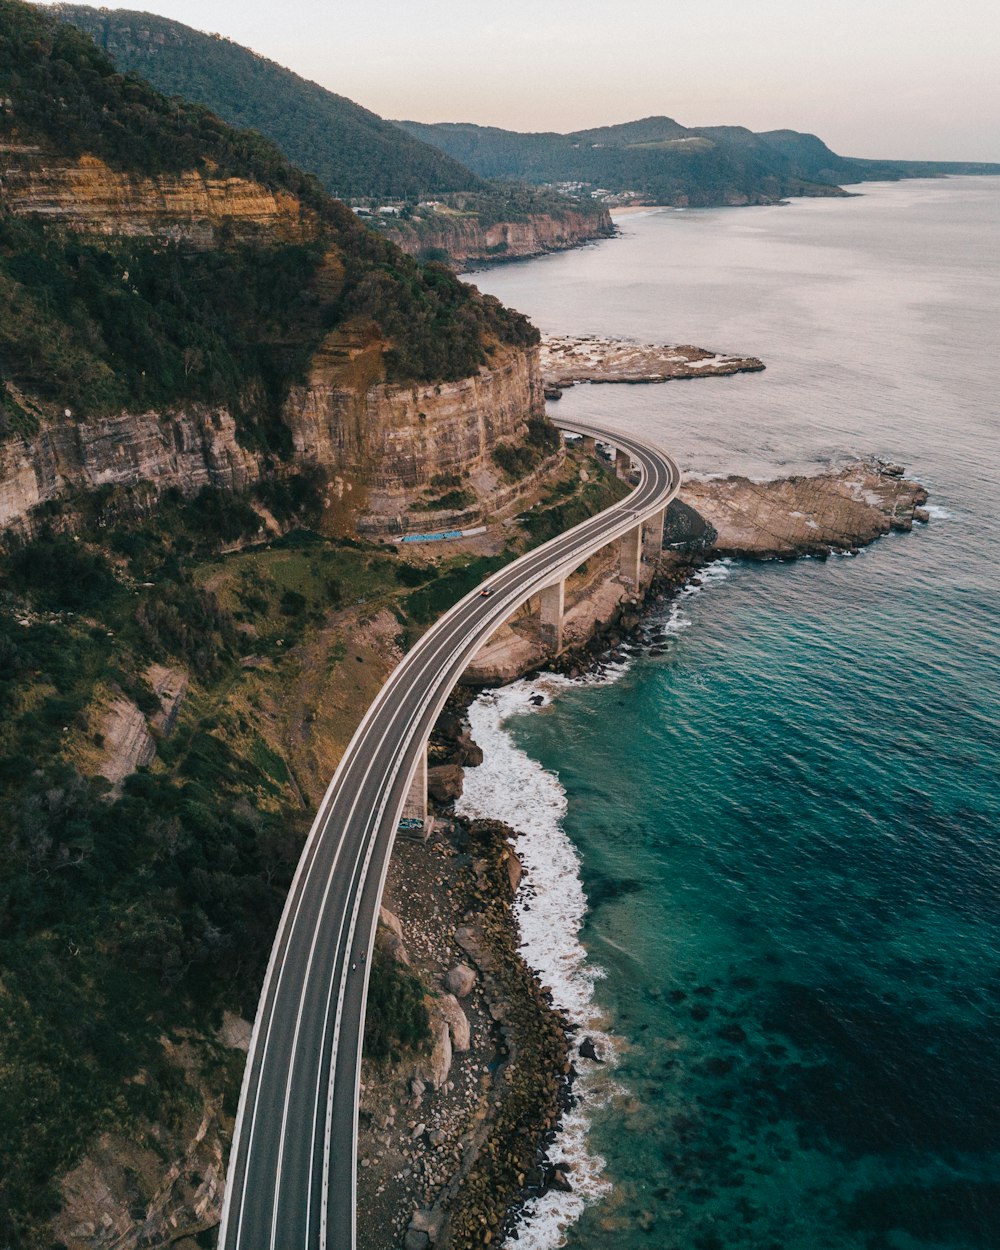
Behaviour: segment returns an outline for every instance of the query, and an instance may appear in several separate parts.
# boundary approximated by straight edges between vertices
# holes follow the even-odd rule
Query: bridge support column
[[[596,438],[591,436],[582,436],[581,448],[584,453],[592,456],[596,456]]]
[[[641,522],[622,537],[621,543],[620,566],[620,573],[622,580],[631,583],[633,587],[638,588],[640,581],[640,573],[643,548],[643,526]]]
[[[619,448],[616,451],[615,463],[617,476],[621,479],[627,481],[632,470],[632,459],[629,453]]]
[[[644,524],[644,553],[648,561],[654,565],[658,562],[662,552],[665,517],[665,508],[648,519]]]
[[[418,819],[426,822],[428,814],[428,801],[427,778],[428,765],[427,760],[427,749],[426,744],[421,752],[417,767],[402,813],[403,818]]]
[[[543,644],[555,654],[561,652],[563,644],[563,626],[565,591],[565,579],[560,579],[557,583],[544,588],[540,593],[540,631]]]

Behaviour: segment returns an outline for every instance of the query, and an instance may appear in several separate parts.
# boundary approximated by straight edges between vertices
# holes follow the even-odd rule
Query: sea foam
[[[582,1035],[591,1036],[605,1058],[613,1055],[613,1041],[603,1033],[592,990],[602,971],[590,962],[578,936],[587,908],[577,854],[562,825],[568,803],[559,779],[517,747],[504,725],[511,718],[549,704],[559,687],[568,684],[565,678],[546,676],[534,681],[520,681],[480,696],[468,711],[473,737],[484,752],[484,764],[466,770],[464,789],[455,811],[463,817],[501,820],[520,835],[516,848],[524,868],[524,883],[513,905],[521,938],[521,953],[543,983],[551,988],[554,1004],[565,1011]],[[576,1105],[565,1114],[548,1158],[571,1164],[572,1192],[551,1191],[526,1203],[518,1222],[515,1241],[507,1243],[518,1250],[552,1250],[562,1244],[564,1231],[579,1218],[585,1206],[609,1191],[602,1158],[588,1150],[589,1110],[602,1095],[594,1086],[609,1083],[595,1066],[576,1056],[579,1076]]]
[[[550,705],[560,692],[572,686],[613,683],[628,671],[627,659],[573,680],[552,673],[483,693],[468,709],[472,736],[485,753],[482,766],[466,769],[463,793],[455,806],[456,814],[471,819],[493,819],[505,823],[518,834],[517,851],[524,869],[523,883],[513,905],[525,961],[552,992],[553,1001],[577,1027],[577,1041],[590,1036],[606,1063],[601,1067],[574,1055],[579,1074],[574,1105],[566,1112],[548,1154],[549,1161],[570,1163],[572,1192],[553,1191],[526,1201],[506,1250],[554,1250],[564,1244],[566,1230],[578,1220],[584,1208],[611,1191],[603,1158],[589,1149],[588,1133],[592,1111],[619,1090],[613,1078],[616,1044],[594,1000],[594,984],[606,974],[590,960],[579,938],[587,908],[578,855],[564,828],[568,797],[558,778],[517,746],[506,727],[509,720]],[[699,585],[687,584],[662,612],[650,614],[645,623],[650,633],[664,633],[671,640],[690,626],[683,604],[692,597],[730,577],[730,560],[717,560],[698,571]]]

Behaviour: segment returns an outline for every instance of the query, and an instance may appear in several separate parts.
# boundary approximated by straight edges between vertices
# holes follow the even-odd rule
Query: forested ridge
[[[80,415],[193,400],[230,405],[243,438],[279,451],[288,442],[279,417],[284,398],[324,336],[337,325],[371,325],[386,343],[385,366],[389,381],[453,380],[474,373],[496,342],[526,344],[537,340],[527,320],[465,286],[441,266],[422,266],[366,227],[311,176],[299,171],[272,142],[252,132],[233,130],[203,106],[165,97],[138,77],[122,74],[88,36],[44,11],[13,0],[0,2],[0,142],[39,145],[49,154],[98,157],[116,170],[149,176],[199,169],[245,178],[297,197],[318,224],[313,241],[289,246],[263,237],[205,251],[145,239],[83,239],[10,214],[0,195],[0,296],[15,315],[0,320],[0,379],[31,395],[64,404]],[[27,430],[33,418],[8,395],[3,401],[2,428]],[[332,288],[326,257],[334,252],[343,271]]]
[[[313,174],[331,194],[375,208],[387,200],[402,209],[403,216],[373,220],[412,250],[421,253],[420,236],[427,232],[446,236],[468,225],[484,231],[501,222],[519,223],[541,214],[557,219],[583,212],[594,219],[593,235],[601,234],[600,209],[588,203],[526,186],[494,186],[435,147],[411,136],[399,126],[224,37],[203,33],[181,23],[147,13],[66,5],[54,6],[53,12],[94,38],[123,71],[141,74],[165,93],[200,102],[232,125],[251,128],[270,138],[299,167]],[[450,259],[446,248],[439,251],[438,260]]]
[[[200,102],[233,126],[253,129],[273,140],[296,165],[313,173],[330,192],[341,197],[417,198],[446,192],[484,189],[481,179],[434,147],[424,144],[368,110],[227,39],[204,33],[154,14],[124,10],[104,11],[80,5],[59,5],[55,12],[93,38],[122,70],[138,73],[166,94]]]
[[[743,127],[686,127],[668,117],[650,117],[638,121],[564,134],[552,132],[523,133],[465,123],[424,124],[405,120],[399,124],[416,137],[437,146],[484,177],[522,179],[535,183],[581,182],[613,192],[631,191],[649,202],[684,202],[693,206],[773,200],[785,195],[837,193],[839,183],[960,173],[1000,173],[1000,165],[959,163],[856,160],[839,156],[815,136],[787,130],[757,134]]]
[[[281,721],[286,690],[300,674],[294,648],[321,635],[323,676],[360,700],[357,657],[346,649],[368,598],[414,633],[497,564],[464,559],[426,570],[402,563],[392,549],[314,534],[321,507],[321,482],[292,464],[282,401],[329,330],[357,326],[382,343],[388,379],[433,381],[466,376],[502,344],[534,343],[530,323],[433,265],[421,266],[377,235],[259,134],[235,131],[202,106],[166,98],[138,77],[121,73],[84,33],[19,0],[0,0],[0,136],[4,165],[25,160],[41,171],[91,155],[128,177],[160,177],[194,170],[243,179],[298,198],[311,230],[296,244],[225,230],[211,247],[153,237],[90,237],[11,211],[0,190],[0,450],[16,467],[22,444],[48,420],[87,421],[107,412],[164,410],[189,401],[231,408],[242,440],[259,448],[271,470],[243,496],[206,488],[192,498],[105,485],[37,508],[31,539],[6,531],[0,538],[0,1241],[9,1250],[53,1250],[66,1173],[104,1141],[120,1161],[109,1183],[140,1235],[162,1185],[176,1183],[178,1209],[189,1214],[205,1176],[184,1159],[200,1124],[209,1124],[204,1146],[226,1151],[245,1056],[218,1039],[224,1011],[252,1019],[270,945],[310,817]],[[406,971],[382,959],[373,968],[371,1053],[378,1058],[423,1036],[422,989]],[[113,726],[128,714],[156,751],[113,788],[101,769],[123,751]],[[185,693],[167,721],[153,677],[159,671]]]

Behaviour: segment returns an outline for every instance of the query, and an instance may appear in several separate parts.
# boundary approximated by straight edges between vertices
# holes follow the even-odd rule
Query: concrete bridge
[[[642,520],[631,506],[627,511],[635,513],[635,523],[618,541],[620,549],[618,564],[620,581],[636,590],[640,590],[643,563],[656,567],[662,551],[666,504]],[[539,636],[550,658],[563,652],[567,579],[580,567],[578,561],[555,570],[551,581],[531,597],[538,620]],[[429,810],[428,781],[428,741],[425,741],[402,813],[403,818],[427,821]],[[612,462],[620,479],[630,481],[636,469],[631,453],[624,447],[615,447],[609,435],[599,441],[592,433],[581,437],[582,451],[596,457],[598,441],[613,450]],[[576,432],[570,423],[559,427],[570,433]],[[623,503],[630,506],[631,500],[626,498]]]
[[[542,624],[555,651],[561,647],[566,577],[587,558],[609,543],[622,543],[623,577],[639,583],[644,529],[662,535],[663,512],[679,487],[679,471],[670,457],[636,439],[575,422],[559,422],[567,431],[616,446],[620,472],[631,474],[633,461],[640,480],[627,498],[507,565],[490,578],[488,598],[473,590],[428,630],[388,678],[352,738],[320,807],[305,846],[282,915],[265,978],[250,1046],[231,1153],[219,1245],[224,1250],[351,1250],[356,1246],[356,1171],[358,1107],[367,982],[383,886],[397,829],[410,795],[426,805],[426,743],[444,704],[472,657],[503,622],[533,596],[539,597]]]

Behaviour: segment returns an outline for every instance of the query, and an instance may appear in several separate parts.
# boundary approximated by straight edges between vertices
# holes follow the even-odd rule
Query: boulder
[[[466,925],[455,929],[455,941],[469,956],[482,972],[489,972],[493,970],[495,962],[490,951],[483,941],[482,931],[476,926]]]
[[[450,1028],[447,1020],[439,1015],[434,1019],[432,1014],[431,1031],[433,1043],[430,1055],[417,1069],[417,1076],[436,1091],[440,1089],[448,1078],[452,1060],[452,1049]],[[433,1013],[433,1000],[430,1004]]]
[[[464,730],[457,741],[456,754],[457,759],[460,764],[467,767],[477,767],[483,763],[484,757],[482,749],[472,738],[468,730]]]
[[[410,960],[403,941],[401,921],[395,915],[384,908],[380,908],[379,917],[382,928],[378,931],[377,940],[379,945],[395,962],[409,966]]]
[[[436,1245],[440,1239],[445,1213],[439,1208],[431,1209],[418,1209],[414,1214],[410,1222],[404,1244],[405,1250],[410,1250],[411,1245],[418,1250],[424,1250],[428,1247]]]
[[[455,965],[445,976],[444,983],[447,990],[457,998],[464,998],[471,992],[475,985],[477,978],[476,972],[465,963]]]
[[[398,937],[402,940],[403,935],[401,922],[398,917],[385,908],[380,906],[379,913],[379,918],[381,923]]]
[[[512,850],[506,850],[505,855],[507,872],[512,894],[516,894],[522,879],[523,872],[522,865],[516,853]]]
[[[252,1034],[252,1023],[226,1010],[223,1015],[223,1022],[218,1034],[219,1039],[224,1046],[248,1053]]]
[[[593,1041],[590,1037],[585,1037],[580,1044],[579,1051],[580,1056],[595,1062],[600,1063],[604,1062],[597,1051]]]
[[[454,764],[446,764],[429,768],[427,774],[427,786],[430,797],[440,803],[450,803],[461,796],[463,788],[463,781],[464,775],[461,766]]]
[[[470,1046],[470,1028],[468,1020],[462,1008],[454,996],[447,994],[438,999],[436,1004],[439,1015],[446,1021],[451,1034],[452,1049],[456,1053],[464,1053],[468,1051]]]

